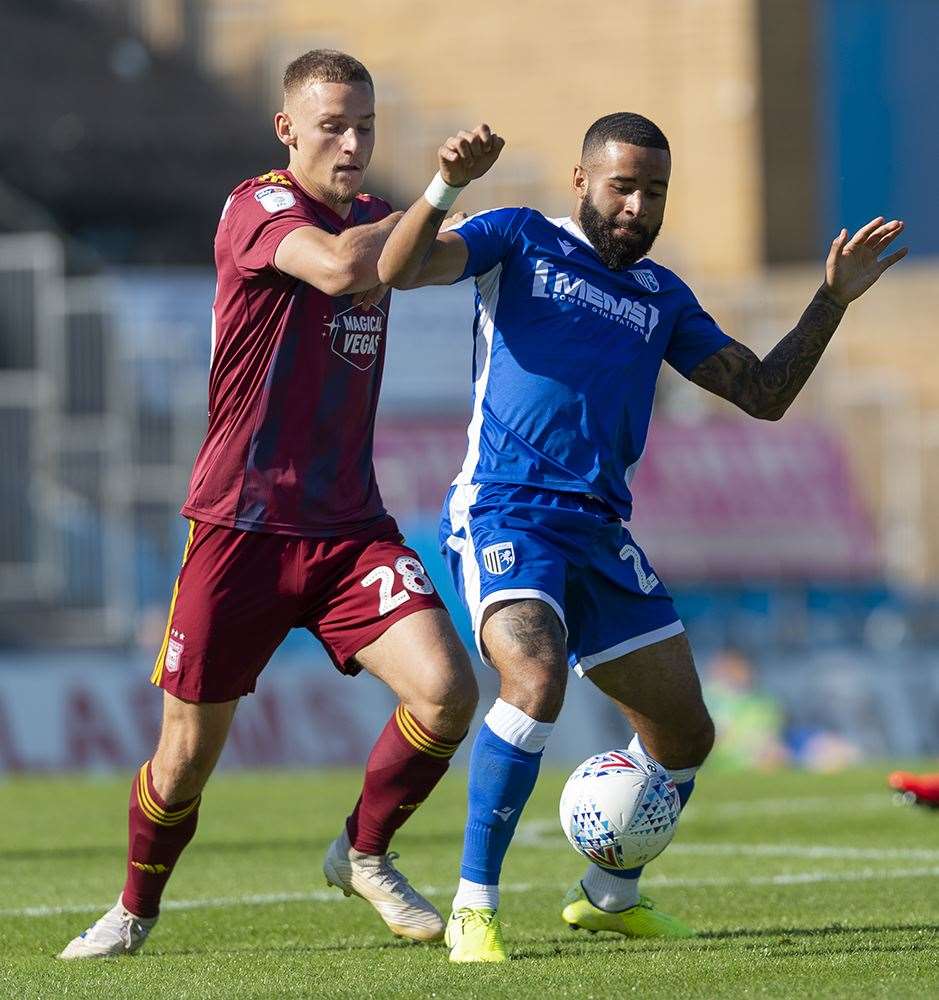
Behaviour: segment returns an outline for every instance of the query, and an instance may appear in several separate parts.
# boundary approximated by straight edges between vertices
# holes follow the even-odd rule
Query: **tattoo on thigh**
[[[531,657],[542,657],[564,647],[564,636],[562,626],[555,612],[541,601],[521,601],[500,610],[493,624],[504,636],[512,641],[523,655]]]

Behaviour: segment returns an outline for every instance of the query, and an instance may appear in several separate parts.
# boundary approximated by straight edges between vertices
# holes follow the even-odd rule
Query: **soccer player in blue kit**
[[[763,420],[780,419],[814,369],[849,305],[907,251],[881,256],[904,225],[877,217],[852,236],[843,229],[830,245],[823,282],[796,325],[763,360],[721,331],[680,277],[647,257],[663,222],[671,165],[668,139],[654,123],[636,113],[615,113],[589,127],[573,177],[576,207],[572,218],[548,219],[532,208],[505,208],[479,213],[442,234],[438,230],[459,189],[491,168],[503,144],[485,125],[450,138],[438,151],[439,170],[427,191],[397,222],[377,265],[381,280],[402,289],[476,278],[474,401],[466,460],[447,497],[440,538],[460,595],[470,613],[481,657],[500,673],[501,691],[473,745],[469,777],[469,806],[460,881],[446,935],[452,961],[504,961],[507,957],[497,914],[501,864],[538,773],[542,752],[562,705],[569,670],[589,679],[618,705],[637,734],[632,745],[668,768],[684,805],[715,736],[684,629],[668,592],[628,529],[632,503],[629,485],[645,447],[657,377],[663,360],[693,382]],[[694,931],[656,909],[637,889],[641,869],[615,872],[593,865],[563,901],[562,919],[571,926],[645,937],[686,937]]]

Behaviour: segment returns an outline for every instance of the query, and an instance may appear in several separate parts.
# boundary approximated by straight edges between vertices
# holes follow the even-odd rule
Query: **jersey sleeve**
[[[280,243],[287,234],[301,226],[316,225],[316,220],[310,217],[290,188],[279,185],[266,185],[235,193],[226,206],[223,217],[227,225],[233,259],[240,272],[251,275],[273,268],[274,255]]]
[[[523,210],[516,208],[503,208],[480,212],[469,217],[448,231],[457,233],[466,243],[468,254],[467,265],[457,281],[486,273],[503,260],[517,235],[523,220]]]
[[[687,378],[700,363],[732,342],[732,338],[725,334],[710,315],[703,309],[692,292],[686,287],[687,302],[680,313],[665,353],[665,361],[682,375]]]

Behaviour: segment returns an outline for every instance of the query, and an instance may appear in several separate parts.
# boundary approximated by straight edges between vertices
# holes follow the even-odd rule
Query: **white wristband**
[[[423,196],[428,203],[437,210],[446,211],[450,209],[463,188],[459,186],[452,186],[445,182],[438,171],[426,189]]]

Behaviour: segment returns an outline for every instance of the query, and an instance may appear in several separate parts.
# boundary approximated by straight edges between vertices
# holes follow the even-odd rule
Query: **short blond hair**
[[[284,72],[283,85],[285,95],[289,94],[309,82],[328,83],[366,82],[374,91],[374,85],[370,74],[363,64],[352,56],[337,50],[325,49],[313,49],[292,60]]]

